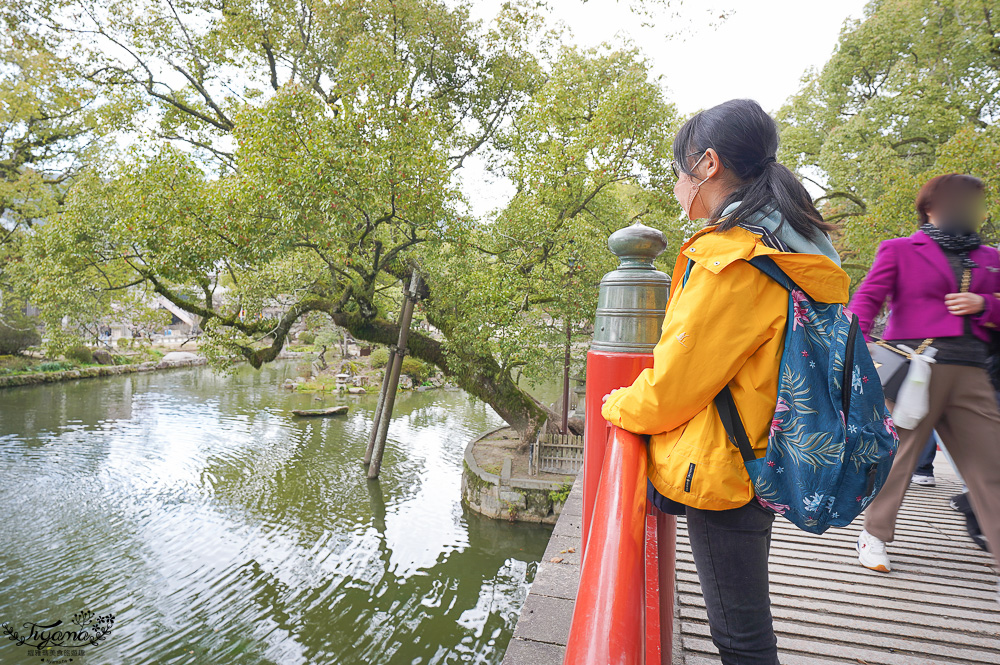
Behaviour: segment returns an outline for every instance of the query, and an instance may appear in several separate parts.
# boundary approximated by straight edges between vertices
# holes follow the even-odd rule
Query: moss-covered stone
[[[466,481],[468,487],[471,492],[475,492],[477,495],[485,489],[489,489],[495,487],[495,484],[481,478],[478,474],[474,473],[467,463],[463,459],[463,475]]]
[[[160,369],[166,369],[195,366],[205,364],[205,360],[200,358],[196,360],[180,361],[161,367],[155,362],[147,362],[135,365],[105,366],[90,366],[69,370],[0,376],[0,389],[60,382],[62,381],[118,375]]]

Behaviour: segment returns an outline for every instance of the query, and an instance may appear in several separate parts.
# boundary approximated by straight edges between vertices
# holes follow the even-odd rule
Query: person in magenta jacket
[[[900,444],[888,481],[865,513],[865,528],[858,541],[859,560],[865,567],[882,572],[891,571],[885,543],[893,540],[897,513],[928,438],[935,428],[969,487],[971,503],[981,522],[982,531],[991,543],[1000,543],[1000,413],[986,368],[990,352],[991,333],[1000,329],[1000,252],[981,243],[977,232],[985,217],[985,188],[981,180],[967,175],[951,174],[932,179],[919,191],[916,208],[922,225],[914,235],[882,242],[871,269],[848,306],[859,318],[861,329],[869,341],[873,321],[887,302],[890,316],[883,336],[886,341],[915,348],[929,338],[936,352],[929,385],[929,413],[913,430],[899,430]],[[1000,547],[994,547],[994,555],[1000,564]]]
[[[850,309],[858,316],[867,340],[871,341],[868,331],[887,299],[892,301],[890,316],[884,334],[886,340],[956,337],[963,335],[966,322],[971,322],[972,334],[988,344],[991,331],[1000,330],[1000,300],[994,294],[1000,291],[1000,254],[992,247],[981,245],[970,251],[968,257],[976,266],[971,269],[970,293],[959,294],[959,283],[941,246],[922,229],[909,237],[892,239],[881,243],[871,269],[852,299]],[[960,314],[954,306],[962,307]]]

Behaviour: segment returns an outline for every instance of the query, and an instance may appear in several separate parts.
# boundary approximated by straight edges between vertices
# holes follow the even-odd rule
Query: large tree
[[[828,220],[842,222],[841,249],[856,276],[865,272],[879,240],[911,233],[917,224],[913,203],[919,186],[932,176],[951,171],[969,172],[987,179],[995,192],[1000,180],[995,154],[1000,150],[996,122],[1000,115],[1000,3],[993,0],[874,0],[866,6],[863,17],[846,23],[835,53],[822,69],[806,75],[802,90],[781,110],[783,158],[796,166],[823,191],[819,199]],[[998,238],[993,223],[1000,209],[994,202],[986,232],[995,242]]]
[[[103,106],[91,86],[74,76],[73,69],[64,57],[60,57],[31,36],[8,27],[0,37],[0,325],[32,326],[18,315],[24,300],[15,292],[12,271],[21,261],[22,245],[31,227],[58,212],[73,178],[87,161],[94,156],[98,147]]]
[[[67,210],[31,237],[28,280],[50,322],[93,301],[120,311],[157,295],[202,318],[209,352],[218,357],[242,356],[256,367],[277,357],[294,322],[311,312],[321,312],[362,340],[395,342],[398,289],[415,269],[424,277],[421,308],[444,338],[413,332],[410,353],[434,364],[488,403],[529,441],[550,414],[516,380],[572,335],[579,335],[592,315],[597,280],[613,263],[604,246],[608,233],[639,217],[668,228],[678,215],[662,195],[674,112],[636,51],[582,51],[552,47],[537,15],[509,6],[490,27],[469,20],[466,5],[428,0],[217,2],[22,1],[20,19],[46,39],[73,44],[81,77],[138,109],[132,133],[138,139],[126,158],[90,173],[70,191]],[[513,181],[517,191],[509,205],[483,219],[472,216],[457,182],[473,155]],[[266,304],[281,302],[287,312],[278,321],[260,317]]]

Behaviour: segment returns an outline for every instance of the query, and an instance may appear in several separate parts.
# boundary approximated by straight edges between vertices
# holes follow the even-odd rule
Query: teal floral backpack
[[[780,364],[777,403],[769,434],[766,456],[756,459],[728,386],[714,399],[730,440],[739,449],[755,489],[758,502],[808,532],[822,533],[832,526],[845,526],[851,523],[875,497],[888,476],[899,441],[893,422],[885,407],[881,384],[855,315],[842,305],[815,303],[785,275],[769,257],[753,258],[749,263],[789,290],[789,314],[783,354]]]

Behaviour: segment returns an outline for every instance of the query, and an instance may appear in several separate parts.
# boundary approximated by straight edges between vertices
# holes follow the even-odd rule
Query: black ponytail
[[[739,206],[719,224],[718,230],[724,231],[746,221],[757,212],[768,214],[776,209],[781,213],[782,221],[806,238],[815,238],[820,232],[833,230],[834,226],[824,221],[804,186],[788,168],[778,163],[775,156],[778,146],[778,126],[756,101],[737,98],[701,112],[685,123],[676,136],[673,145],[674,159],[684,173],[694,176],[689,166],[695,161],[690,155],[699,155],[711,147],[717,152],[723,164],[738,180],[737,188],[711,213],[710,223],[718,222],[729,205],[740,201]]]

